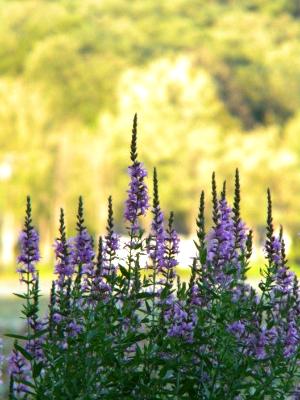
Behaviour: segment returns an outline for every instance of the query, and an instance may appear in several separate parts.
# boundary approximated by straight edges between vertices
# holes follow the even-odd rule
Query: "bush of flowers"
[[[39,277],[36,265],[40,259],[38,234],[33,224],[31,213],[31,203],[28,197],[24,228],[20,236],[19,274],[25,288],[24,294],[17,294],[24,302],[22,313],[26,323],[26,335],[8,334],[16,340],[8,361],[10,378],[9,399],[86,399],[236,399],[300,399],[300,390],[297,385],[299,372],[299,347],[300,303],[297,277],[288,269],[282,230],[276,237],[273,224],[271,194],[268,190],[266,239],[264,249],[266,262],[261,271],[261,280],[258,291],[245,281],[252,249],[252,231],[247,228],[240,216],[240,187],[238,170],[235,176],[235,188],[233,206],[229,205],[226,194],[226,185],[218,192],[214,173],[212,177],[212,227],[207,230],[205,220],[205,194],[201,193],[196,227],[195,254],[191,262],[189,282],[182,282],[176,272],[179,238],[174,227],[173,212],[166,219],[160,205],[157,171],[153,172],[153,187],[151,206],[146,181],[147,173],[137,154],[137,119],[135,115],[132,131],[130,176],[124,215],[128,236],[122,250],[119,236],[114,229],[112,197],[108,198],[107,232],[97,240],[97,246],[85,225],[83,201],[79,199],[76,237],[69,238],[66,231],[64,211],[60,210],[59,233],[55,243],[55,279],[52,283],[48,314],[42,319],[39,313]],[[148,233],[142,229],[141,220],[147,212],[152,212],[152,223]]]

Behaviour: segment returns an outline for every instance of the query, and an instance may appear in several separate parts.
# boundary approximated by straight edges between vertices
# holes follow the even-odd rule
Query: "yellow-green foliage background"
[[[296,259],[298,246],[297,233],[300,229],[300,2],[288,0],[129,0],[84,0],[22,1],[0,0],[0,228],[3,249],[7,228],[16,233],[21,226],[26,193],[32,196],[35,221],[41,231],[43,242],[47,246],[56,233],[59,206],[66,207],[69,229],[73,226],[78,195],[84,195],[88,227],[95,233],[100,233],[105,224],[107,195],[113,195],[117,227],[121,230],[123,205],[127,182],[126,171],[132,117],[135,111],[139,116],[139,155],[151,173],[153,166],[158,166],[162,204],[165,210],[175,210],[177,226],[182,234],[192,234],[200,189],[206,189],[208,197],[211,172],[215,169],[219,182],[233,177],[235,167],[239,167],[242,179],[242,214],[247,223],[256,228],[256,241],[260,241],[265,218],[265,193],[268,185],[273,191],[275,222],[282,223],[293,239],[292,259]],[[232,191],[232,179],[228,187]]]

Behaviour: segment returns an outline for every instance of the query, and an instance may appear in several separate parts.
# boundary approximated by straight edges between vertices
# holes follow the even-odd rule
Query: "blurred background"
[[[242,215],[247,224],[254,228],[256,248],[263,242],[266,208],[266,188],[270,187],[273,194],[275,223],[284,225],[291,266],[295,269],[300,258],[300,117],[300,2],[293,0],[49,0],[0,0],[0,283],[2,298],[0,325],[8,327],[16,323],[6,305],[11,286],[18,283],[15,268],[18,233],[22,226],[26,194],[32,197],[34,220],[41,234],[42,276],[50,278],[53,239],[57,233],[59,207],[65,207],[69,234],[73,234],[78,195],[84,195],[87,225],[93,234],[102,233],[105,226],[107,196],[113,195],[117,231],[122,232],[122,214],[127,182],[126,169],[129,162],[129,145],[133,114],[137,111],[139,118],[139,157],[148,169],[150,186],[153,166],[158,168],[162,206],[166,211],[174,210],[178,229],[186,244],[193,234],[200,190],[205,189],[209,200],[211,172],[216,171],[219,184],[226,178],[231,198],[235,167],[240,169],[242,189]],[[256,278],[261,255],[257,249],[250,276]]]

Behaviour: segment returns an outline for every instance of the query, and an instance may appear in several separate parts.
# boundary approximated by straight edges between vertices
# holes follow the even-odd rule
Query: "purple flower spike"
[[[21,396],[23,397],[28,391],[28,387],[21,381],[28,381],[28,374],[30,370],[30,367],[28,362],[20,352],[15,349],[13,349],[8,359],[8,370],[9,374],[13,377],[14,381],[13,389],[13,393],[20,397]]]
[[[279,238],[275,237],[274,237],[269,246],[270,247],[265,246],[265,249],[264,249],[266,253],[270,252],[271,256],[271,261],[277,266],[279,266],[282,259],[281,252],[281,242]]]
[[[28,233],[24,230],[20,233],[19,240],[21,249],[21,253],[18,258],[18,262],[21,263],[28,264],[26,265],[31,265],[35,262],[39,261],[40,257],[39,248],[39,236],[37,232],[33,227]]]
[[[39,243],[39,236],[37,232],[32,225],[31,212],[31,206],[30,199],[28,196],[27,201],[26,214],[24,228],[21,233],[19,238],[20,248],[20,254],[18,258],[18,262],[20,266],[17,270],[18,273],[20,273],[20,280],[24,282],[28,280],[28,273],[30,276],[29,280],[34,281],[36,280],[36,271],[35,264],[40,260]]]
[[[196,284],[194,284],[191,288],[191,304],[195,306],[200,306],[202,303],[201,295],[199,289],[198,285]]]
[[[70,240],[64,242],[56,240],[54,245],[57,262],[55,266],[55,272],[58,276],[57,281],[58,286],[62,288],[66,278],[72,277],[74,270],[71,242]]]
[[[120,236],[116,233],[114,231],[111,235],[107,235],[105,238],[106,240],[106,246],[109,250],[113,251],[117,251],[119,249],[120,243]]]
[[[101,253],[102,261],[103,265],[101,269],[102,271],[102,276],[110,276],[115,274],[117,269],[117,263],[118,259],[117,252],[120,247],[120,237],[114,230],[114,222],[112,202],[112,197],[110,196],[108,200],[108,211],[107,226],[106,228],[107,232],[105,236],[105,242],[104,246],[101,242]]]
[[[175,302],[169,310],[165,313],[164,317],[166,321],[171,320],[172,322],[167,332],[168,336],[171,337],[183,338],[186,342],[193,343],[193,338],[194,329],[196,322],[196,318],[190,318],[189,314],[183,309],[183,305],[179,302]]]
[[[150,257],[157,265],[159,269],[164,267],[165,247],[165,238],[164,221],[164,217],[162,212],[159,206],[154,210],[155,215],[151,226],[152,230],[151,231],[151,238],[155,242],[149,246],[148,251]]]
[[[142,163],[136,161],[133,165],[128,168],[128,171],[131,179],[129,189],[127,192],[128,193],[128,197],[125,204],[125,211],[124,215],[126,220],[132,224],[132,228],[135,233],[138,229],[138,223],[137,218],[140,216],[145,215],[149,207],[149,201],[148,190],[146,185],[143,179],[148,175]]]
[[[288,323],[288,327],[285,340],[284,347],[284,356],[286,357],[290,357],[294,355],[296,353],[299,342],[299,336],[297,327],[296,322],[293,320]]]
[[[94,261],[95,253],[93,247],[93,240],[91,236],[85,227],[82,231],[78,232],[77,236],[73,240],[73,265],[82,265],[82,272],[88,275],[92,275],[94,266]]]
[[[62,208],[60,211],[60,229],[59,227],[60,236],[55,242],[54,246],[56,259],[57,261],[55,267],[55,272],[58,276],[56,282],[57,285],[62,289],[66,283],[66,279],[71,279],[74,272],[74,266],[72,260],[73,256],[72,254],[73,250],[71,241],[66,239],[66,231],[64,219],[64,212]]]
[[[166,236],[167,247],[169,248],[169,252],[172,256],[168,258],[165,263],[165,268],[169,270],[173,269],[174,267],[178,265],[178,262],[176,258],[179,253],[179,246],[180,240],[176,230],[174,229],[173,224],[173,215],[172,213],[170,218],[171,222],[169,226],[169,229]]]
[[[240,277],[241,269],[240,263],[238,259],[240,253],[246,251],[246,229],[244,224],[240,221],[238,228],[238,239],[237,241],[232,209],[228,205],[226,199],[222,198],[218,203],[218,217],[216,225],[206,237],[207,247],[207,263],[214,266],[214,281],[222,286],[228,285],[231,281],[233,277],[226,273],[226,269],[229,267],[235,266],[237,277]]]

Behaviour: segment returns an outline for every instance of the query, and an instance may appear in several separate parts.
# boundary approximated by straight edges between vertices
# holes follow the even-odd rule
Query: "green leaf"
[[[21,346],[17,344],[14,345],[15,349],[19,351],[28,361],[32,361],[33,360],[33,356],[26,350]]]
[[[12,294],[18,297],[23,299],[27,299],[27,295],[25,295],[17,293],[14,293]]]
[[[29,337],[15,334],[4,334],[4,336],[13,338],[18,339],[24,340],[28,340],[28,338]]]
[[[38,377],[39,376],[41,371],[43,367],[43,365],[40,361],[40,363],[34,363],[33,368],[32,375],[34,379]]]
[[[129,279],[129,275],[130,277],[128,270],[122,266],[120,264],[119,268],[123,276],[124,276],[128,279]]]
[[[137,299],[153,298],[154,297],[154,293],[141,292],[141,293],[136,294],[135,297]]]

